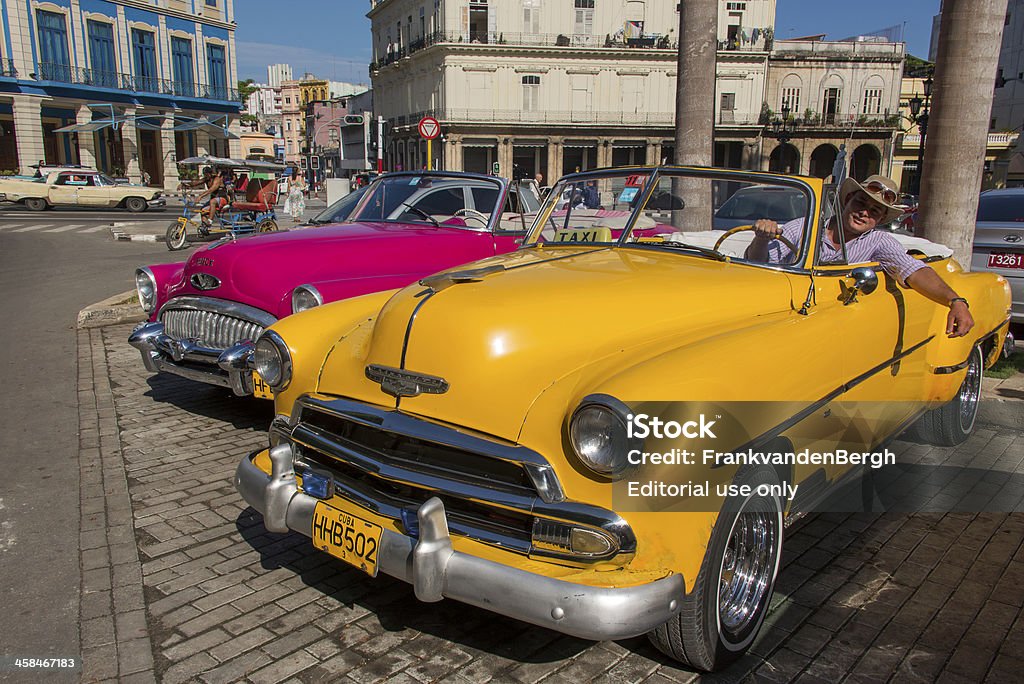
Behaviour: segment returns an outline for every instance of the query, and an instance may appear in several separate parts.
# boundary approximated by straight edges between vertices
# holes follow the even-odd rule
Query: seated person
[[[211,169],[210,173],[211,177],[205,190],[197,196],[196,201],[200,209],[199,211],[204,223],[209,223],[214,213],[220,210],[223,204],[227,203],[227,194],[223,174],[218,175],[214,175]]]
[[[967,301],[948,286],[929,265],[910,256],[895,238],[886,232],[875,230],[876,226],[889,222],[903,212],[895,206],[898,195],[895,183],[888,177],[873,174],[862,184],[851,178],[845,179],[839,189],[840,214],[830,219],[823,231],[820,251],[822,263],[843,263],[842,244],[846,246],[846,263],[854,264],[877,261],[888,274],[900,283],[939,303],[949,307],[946,332],[951,338],[966,335],[974,325]],[[781,226],[774,221],[759,218],[753,225],[755,236],[745,254],[748,260],[765,263],[785,263],[794,256],[782,242],[773,238],[781,235],[797,246],[801,242],[804,218],[800,217]]]

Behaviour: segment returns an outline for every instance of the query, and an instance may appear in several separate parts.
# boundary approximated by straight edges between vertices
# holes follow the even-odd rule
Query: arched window
[[[861,113],[868,116],[877,116],[883,113],[883,104],[884,83],[883,79],[877,75],[872,75],[865,82]]]
[[[802,82],[800,78],[797,74],[789,74],[782,79],[780,94],[779,110],[788,109],[794,117],[800,116]]]

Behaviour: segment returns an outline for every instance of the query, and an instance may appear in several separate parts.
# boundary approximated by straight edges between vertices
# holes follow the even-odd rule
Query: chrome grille
[[[263,326],[243,319],[212,311],[189,309],[171,309],[163,311],[160,321],[164,324],[166,334],[175,339],[196,339],[200,345],[215,349],[225,349],[243,340],[255,340],[264,330]]]

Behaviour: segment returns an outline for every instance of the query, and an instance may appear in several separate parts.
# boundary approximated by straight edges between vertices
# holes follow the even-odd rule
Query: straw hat
[[[849,177],[843,180],[839,190],[840,205],[845,206],[851,195],[858,191],[862,191],[866,196],[886,210],[886,214],[878,221],[879,225],[888,223],[894,220],[904,212],[903,208],[895,205],[898,195],[898,188],[890,178],[880,175],[873,175],[864,180],[863,184]],[[887,190],[891,191],[893,199],[891,203],[885,201],[884,196]]]

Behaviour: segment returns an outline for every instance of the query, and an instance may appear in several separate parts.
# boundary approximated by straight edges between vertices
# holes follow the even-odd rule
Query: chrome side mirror
[[[857,294],[869,295],[878,287],[878,277],[873,268],[867,267],[859,267],[852,270],[849,275],[844,281],[843,304],[848,305],[857,301]],[[848,281],[852,279],[852,283]]]

